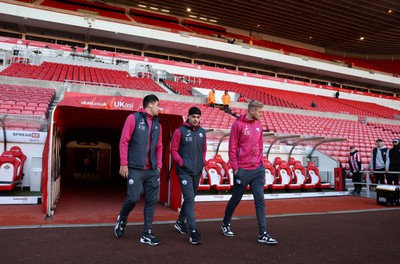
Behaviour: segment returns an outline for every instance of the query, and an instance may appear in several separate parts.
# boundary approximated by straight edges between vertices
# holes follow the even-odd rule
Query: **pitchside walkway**
[[[20,226],[75,225],[103,225],[114,224],[125,194],[120,188],[110,188],[101,192],[97,189],[83,191],[78,188],[66,188],[62,194],[57,208],[55,214],[52,218],[46,218],[42,211],[42,205],[1,205],[0,218],[0,228],[6,228]],[[379,210],[386,209],[384,207],[377,205],[375,199],[360,197],[342,196],[337,197],[267,200],[267,216],[274,216],[300,214],[312,214],[316,213],[323,214],[337,212]],[[223,216],[225,207],[227,202],[198,202],[196,205],[196,215],[198,219],[207,220],[220,220]],[[155,222],[172,222],[176,220],[178,213],[159,203],[156,209]],[[234,217],[247,217],[255,215],[255,211],[253,201],[242,201],[235,212]],[[129,219],[129,223],[142,223],[143,201],[141,201],[130,215]]]
[[[88,199],[80,203],[72,195],[64,195],[61,200],[53,220],[45,220],[39,206],[1,206],[0,229],[0,240],[1,244],[0,257],[3,263],[41,263],[155,263],[160,264],[169,263],[218,263],[277,263],[281,264],[358,263],[396,263],[400,256],[400,252],[397,247],[400,235],[399,223],[400,215],[399,207],[386,208],[376,205],[374,200],[360,197],[313,198],[277,200],[267,201],[267,225],[270,232],[280,243],[274,246],[257,243],[257,224],[254,218],[253,202],[245,201],[239,205],[232,223],[235,236],[230,238],[223,236],[220,229],[220,222],[226,202],[206,203],[198,203],[195,210],[199,219],[197,227],[202,235],[203,243],[199,246],[192,246],[188,241],[188,236],[179,233],[172,227],[178,213],[158,204],[156,214],[156,221],[152,229],[160,239],[162,244],[155,246],[143,245],[140,241],[143,203],[139,204],[129,219],[131,224],[127,226],[124,237],[119,239],[114,236],[112,227],[123,196],[99,201]]]
[[[112,232],[116,217],[125,195],[123,188],[88,188],[66,185],[63,191],[53,218],[47,220],[42,212],[42,205],[0,205],[0,258],[3,263],[50,263],[169,263],[219,263],[277,263],[281,264],[306,263],[310,264],[329,263],[395,263],[400,257],[400,251],[396,248],[400,234],[399,224],[400,214],[400,207],[385,207],[377,205],[375,199],[350,196],[292,199],[267,200],[267,226],[269,231],[280,243],[275,246],[268,246],[257,242],[258,231],[253,201],[244,201],[237,207],[232,224],[236,237],[228,238],[221,233],[220,225],[227,202],[196,202],[197,227],[204,238],[201,246],[193,246],[188,241],[188,237],[177,232],[172,226],[179,214],[161,204],[157,205],[153,231],[161,239],[161,244],[155,247],[139,243],[142,226],[143,200],[139,203],[130,216],[124,237],[118,240]]]

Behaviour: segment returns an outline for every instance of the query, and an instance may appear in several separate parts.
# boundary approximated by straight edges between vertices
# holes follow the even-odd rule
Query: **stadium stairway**
[[[160,80],[161,81],[157,83],[159,86],[169,94],[177,94],[172,90],[171,90],[169,86],[165,84],[166,83]]]

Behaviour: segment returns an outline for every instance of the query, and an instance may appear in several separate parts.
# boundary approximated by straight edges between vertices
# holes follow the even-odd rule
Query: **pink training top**
[[[120,151],[120,165],[123,166],[128,165],[128,150],[129,142],[133,133],[135,129],[136,122],[134,114],[130,114],[127,118],[124,125],[121,136],[119,145]],[[157,166],[160,170],[162,167],[162,129],[160,125],[160,133],[156,149]],[[154,117],[148,114],[145,109],[142,108],[138,111],[146,113],[146,120],[149,127],[149,138],[151,139],[150,132],[151,134],[152,121]],[[151,141],[150,143],[150,139],[147,147],[146,162],[145,169],[151,169],[150,158],[150,150],[149,152]]]
[[[177,128],[174,132],[172,139],[171,146],[171,155],[174,161],[181,167],[183,166],[183,160],[178,151],[180,147],[181,137],[181,132],[179,128]],[[203,161],[205,165],[205,160],[207,148],[207,144],[204,144],[203,153]],[[191,125],[187,122],[186,122],[182,125],[189,127],[191,127]],[[194,129],[195,131],[200,125],[200,124]]]
[[[229,158],[233,171],[236,171],[239,167],[243,169],[249,170],[257,168],[263,164],[263,134],[262,127],[261,123],[257,120],[250,120],[243,116],[239,117],[232,126],[229,141]]]

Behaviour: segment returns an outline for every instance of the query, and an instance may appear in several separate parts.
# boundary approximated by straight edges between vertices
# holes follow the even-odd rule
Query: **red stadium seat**
[[[332,188],[331,187],[330,183],[321,183],[321,179],[318,168],[317,168],[313,162],[309,162],[307,167],[307,171],[309,176],[311,180],[310,184],[315,184],[317,190],[326,189]]]
[[[23,169],[24,171],[24,165],[27,158],[25,154],[21,151],[21,148],[17,146],[12,146],[10,150],[16,159],[20,162],[20,166],[18,168],[18,173],[17,171],[18,179],[23,179],[24,175]]]
[[[297,179],[297,183],[301,184],[301,189],[304,190],[309,189],[316,188],[316,184],[311,182],[307,177],[306,169],[303,167],[300,161],[296,161],[294,166],[293,169],[294,174]]]
[[[210,190],[211,187],[208,180],[207,173],[205,167],[204,167],[202,171],[202,174],[200,176],[200,180],[198,190],[201,191],[206,190]],[[205,165],[206,167],[206,164]]]
[[[207,163],[206,168],[207,175],[211,188],[217,190],[228,190],[232,187],[230,183],[223,183],[224,181],[223,176],[222,178],[221,167],[217,163],[215,160],[210,159]]]
[[[289,168],[292,170],[295,164],[296,160],[292,157],[290,157],[288,163]]]
[[[213,159],[221,168],[221,174],[225,182],[228,178],[228,171],[227,164],[223,159],[221,155],[217,154],[216,154]]]
[[[285,185],[285,189],[289,190],[294,189],[301,189],[301,184],[296,182],[296,178],[293,178],[292,175],[292,170],[288,167],[290,166],[286,163],[287,162],[282,160],[277,170],[278,174],[281,179],[281,183],[284,183]],[[289,180],[286,179],[286,177],[289,177]]]
[[[291,181],[291,172],[286,162],[286,161],[281,160],[280,164],[276,170],[276,174],[277,180],[272,186],[269,186],[270,191],[271,190],[282,189],[287,189],[288,191],[288,186],[290,185]]]
[[[264,157],[265,176],[265,180],[264,189],[268,189],[275,184],[277,180],[276,176],[276,172],[273,166],[269,161],[268,159]]]
[[[200,179],[198,189],[200,191],[206,190],[210,190],[211,187],[209,183],[208,184],[207,173],[206,174],[205,169],[203,169],[203,171],[201,175],[200,174]]]
[[[18,176],[18,169],[21,163],[16,159],[11,151],[4,151],[0,157],[0,190],[5,190],[10,191],[15,189],[15,187],[22,184],[22,180]]]
[[[229,161],[228,162],[226,167],[226,171],[227,181],[233,188],[234,181],[234,177],[233,170]]]
[[[280,157],[276,157],[273,163],[273,166],[276,170],[278,168],[282,160]]]

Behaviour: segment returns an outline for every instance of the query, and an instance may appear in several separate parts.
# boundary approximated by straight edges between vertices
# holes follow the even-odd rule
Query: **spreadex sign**
[[[7,142],[26,143],[44,143],[46,139],[47,132],[36,132],[12,130],[7,130],[6,132]],[[4,142],[4,137],[3,133],[0,133],[0,141]]]

